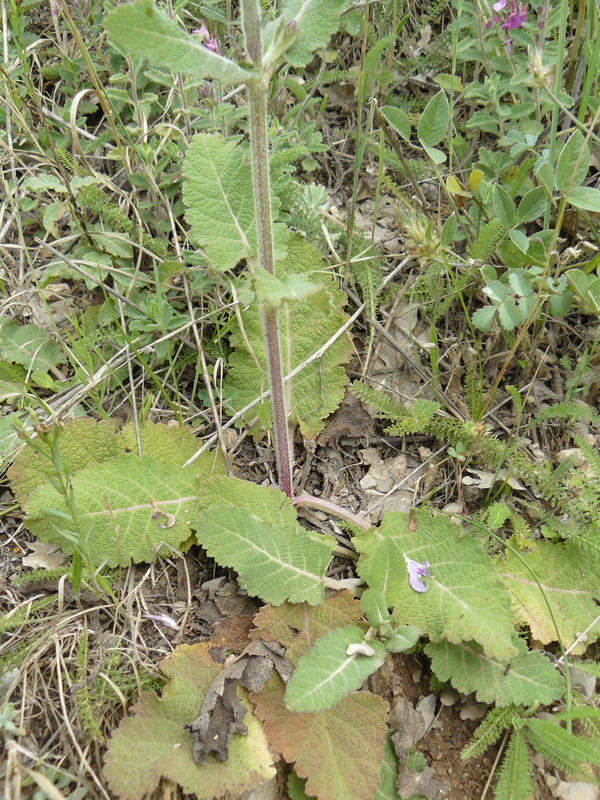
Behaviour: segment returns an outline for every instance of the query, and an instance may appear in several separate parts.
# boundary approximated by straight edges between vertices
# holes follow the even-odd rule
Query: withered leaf
[[[186,727],[192,735],[194,741],[193,748],[194,761],[201,765],[211,753],[221,762],[227,761],[229,741],[235,732],[244,736],[248,730],[243,720],[247,709],[238,696],[238,686],[256,693],[261,690],[275,669],[284,682],[291,678],[292,664],[284,658],[285,648],[278,642],[266,643],[260,640],[255,640],[239,655],[228,660],[220,673],[212,682],[207,691],[198,717]]]

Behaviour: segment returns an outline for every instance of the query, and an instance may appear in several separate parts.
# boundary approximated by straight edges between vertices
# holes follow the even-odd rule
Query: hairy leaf
[[[58,442],[58,450],[62,464],[68,465],[71,477],[81,469],[91,464],[99,464],[116,457],[123,452],[123,446],[110,423],[85,417],[70,422],[60,431]],[[8,474],[14,495],[21,504],[26,504],[33,491],[48,482],[45,472],[51,468],[51,462],[31,447],[27,446],[17,456]]]
[[[9,318],[0,319],[0,360],[24,366],[28,371],[47,371],[65,359],[59,348],[44,331],[32,325],[20,326]]]
[[[58,439],[58,450],[61,463],[68,467],[71,478],[80,470],[90,465],[98,465],[127,453],[137,454],[137,438],[134,424],[126,425],[120,432],[116,432],[110,423],[83,417],[69,422],[62,427]],[[154,458],[164,465],[181,466],[198,448],[198,441],[191,429],[146,422],[139,426],[139,433],[142,455]],[[24,505],[33,491],[48,482],[46,475],[51,462],[28,445],[19,454],[9,472],[12,491],[19,502]],[[192,471],[205,477],[225,474],[225,467],[221,454],[207,452],[194,462]]]
[[[251,632],[251,638],[280,641],[286,648],[286,656],[293,664],[297,663],[300,656],[310,648],[312,644],[329,632],[350,625],[357,625],[361,620],[362,612],[359,604],[350,591],[341,591],[329,597],[322,603],[316,606],[286,603],[278,607],[268,606],[262,608],[254,617],[255,630]]]
[[[208,652],[210,643],[200,643],[192,646],[181,645],[159,666],[170,679],[163,692],[162,699],[153,694],[143,694],[132,716],[126,717],[112,736],[106,756],[104,774],[112,791],[123,800],[139,800],[155,791],[162,776],[179,784],[185,792],[201,798],[219,797],[226,794],[236,796],[275,775],[272,759],[261,724],[248,712],[245,719],[248,731],[245,736],[236,735],[230,740],[228,761],[220,764],[212,755],[200,766],[193,761],[191,735],[184,726],[192,722],[202,704],[205,693],[222,668],[213,662]]]
[[[600,768],[600,753],[593,743],[570,733],[565,729],[549,720],[531,719],[527,721],[526,735],[532,746],[548,761],[554,766],[568,774],[576,774],[583,764],[589,764]]]
[[[159,553],[167,553],[190,537],[190,527],[196,515],[198,490],[196,475],[193,470],[164,466],[154,459],[120,456],[103,464],[89,466],[77,472],[71,479],[79,515],[84,527],[84,531],[73,531],[64,497],[52,485],[46,484],[35,490],[26,505],[28,529],[42,540],[56,544],[70,554],[76,549],[74,543],[60,531],[67,530],[87,539],[89,551],[95,564],[105,562],[109,566],[127,566],[132,562],[152,562]]]
[[[221,135],[199,134],[191,140],[184,161],[184,176],[183,196],[187,209],[187,215],[193,241],[204,249],[207,257],[214,268],[222,270],[233,268],[241,258],[253,257],[257,252],[257,233],[250,165],[235,142],[227,142]]]
[[[461,758],[464,760],[479,756],[495,743],[500,737],[505,729],[511,727],[519,717],[517,709],[513,706],[509,706],[503,708],[495,707],[490,710],[478,727],[470,740],[461,753]]]
[[[392,732],[390,729],[386,734],[384,746],[384,753],[380,773],[380,780],[374,800],[401,800],[396,788],[396,783],[398,775],[398,761],[391,742]]]
[[[249,510],[259,519],[284,526],[297,522],[297,515],[288,497],[275,486],[266,487],[236,478],[230,477],[215,477],[203,483],[201,498],[201,508],[205,509],[218,505],[229,505]]]
[[[340,14],[351,4],[351,0],[284,0],[281,9],[282,18],[288,23],[294,20],[296,24],[299,34],[294,43],[286,52],[286,59],[290,65],[297,67],[306,66],[314,57],[315,51],[327,45],[331,36],[336,32],[338,26]]]
[[[175,72],[181,72],[200,78],[212,78],[225,83],[239,83],[250,77],[251,73],[243,69],[233,62],[206,48],[199,37],[190,36],[178,25],[176,21],[157,8],[153,0],[138,0],[136,2],[120,6],[106,15],[105,26],[112,41],[125,52],[133,52],[148,59],[155,66],[163,67]]]
[[[311,356],[335,334],[348,318],[342,311],[346,296],[336,285],[317,251],[299,235],[292,235],[288,241],[288,256],[276,264],[277,277],[281,280],[293,275],[304,275],[320,288],[305,300],[285,304],[280,311],[280,330],[284,374],[289,373]],[[324,420],[342,403],[347,378],[343,366],[349,359],[351,351],[350,341],[347,335],[341,335],[321,357],[307,366],[297,375],[287,384],[293,420],[298,421],[302,434],[312,438],[322,429]],[[235,411],[241,409],[267,388],[267,371],[262,332],[257,307],[250,307],[241,313],[243,331],[237,328],[230,339],[235,351],[230,360],[230,371],[226,381],[226,390],[236,389],[237,394],[232,404]],[[257,413],[255,408],[249,413],[254,417]]]
[[[387,648],[380,642],[376,641],[365,642],[365,631],[356,626],[348,626],[330,632],[318,640],[315,645],[302,656],[287,686],[285,698],[286,705],[289,709],[300,712],[321,711],[332,707],[343,697],[353,691],[359,689],[366,679],[384,663]],[[357,652],[351,648],[352,644],[368,648],[366,653]]]
[[[335,541],[331,538],[312,535],[297,523],[284,526],[260,519],[247,509],[224,505],[216,505],[200,513],[197,526],[198,541],[220,565],[231,567],[237,571],[240,583],[250,594],[277,605],[285,601],[317,603],[322,602],[324,594],[323,576],[331,559],[331,554]]]
[[[233,567],[238,572],[240,581],[250,593],[276,605],[285,601],[317,603],[322,602],[324,586],[323,576],[331,558],[331,552],[335,543],[332,538],[308,531],[298,524],[296,513],[288,497],[275,487],[264,487],[234,478],[216,478],[203,483],[202,506],[198,526],[198,539],[201,544],[220,564]]]
[[[535,788],[531,773],[530,759],[523,731],[518,729],[513,732],[512,737],[501,767],[497,784],[494,791],[495,800],[529,800],[534,794]]]
[[[442,515],[435,517],[427,510],[417,510],[412,518],[400,512],[389,512],[384,518],[380,528],[355,535],[353,541],[360,555],[356,570],[369,586],[385,591],[388,607],[395,607],[394,617],[399,621],[417,626],[434,642],[444,639],[454,643],[473,640],[482,645],[486,654],[499,659],[509,659],[517,653],[512,638],[514,626],[508,597],[496,575],[490,559],[486,557],[477,538]],[[419,563],[430,562],[430,577],[422,578],[429,588],[423,593],[416,592],[410,585],[406,558]]]
[[[9,462],[16,444],[18,441],[17,432],[15,426],[21,425],[21,421],[17,413],[13,412],[0,418],[0,469],[3,469],[6,463]]]
[[[516,639],[518,655],[506,662],[485,655],[481,647],[475,643],[452,644],[448,642],[431,643],[425,647],[425,652],[432,660],[432,669],[441,681],[449,680],[454,688],[465,694],[475,691],[478,701],[502,707],[512,705],[530,705],[536,702],[542,705],[551,703],[563,694],[564,684],[562,677],[547,658],[540,653],[528,651],[524,640]]]
[[[579,186],[585,181],[590,163],[590,155],[584,135],[577,128],[564,145],[558,159],[556,170],[556,185],[559,192],[566,195],[573,189]]]
[[[253,698],[257,715],[263,722],[270,744],[283,755],[286,761],[293,763],[296,773],[307,780],[305,789],[306,794],[324,800],[372,800],[378,786],[386,731],[387,704],[380,698],[367,692],[356,692],[345,697],[331,710],[300,714],[289,711],[284,705],[284,686],[279,678],[273,676],[262,692]]]
[[[535,639],[543,643],[557,641],[557,631],[546,602],[550,604],[558,630],[565,647],[571,646],[581,631],[588,630],[587,641],[579,643],[571,652],[582,653],[589,643],[600,636],[600,623],[587,630],[597,618],[599,610],[595,600],[600,600],[600,576],[597,563],[589,554],[578,549],[575,544],[568,542],[563,544],[539,541],[531,551],[522,557],[533,571],[541,585],[542,591],[529,571],[514,553],[507,551],[505,560],[497,562],[498,571],[511,594],[515,613],[520,622],[528,625]]]

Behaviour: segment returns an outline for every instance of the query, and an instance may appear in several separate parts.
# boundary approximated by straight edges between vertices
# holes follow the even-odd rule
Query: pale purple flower
[[[504,11],[505,13],[501,16],[498,14],[487,21],[486,28],[490,28],[495,21],[505,33],[513,29],[520,29],[526,21],[529,7],[527,3],[522,2],[519,0],[497,0],[492,7],[494,11],[499,12]],[[512,41],[509,35],[504,42],[508,53],[512,53]]]
[[[148,612],[144,611],[143,613],[145,618],[158,622],[174,630],[178,630],[179,628],[178,624],[171,616],[167,614],[162,612],[158,614],[152,614]]]
[[[420,563],[409,558],[405,555],[404,557],[407,565],[410,586],[416,591],[421,593],[426,591],[429,586],[420,579],[423,577],[430,577],[429,574],[430,562],[426,562]]]
[[[200,28],[192,30],[192,33],[200,36],[205,47],[212,52],[218,52],[220,46],[220,42],[217,36],[211,37],[210,33],[203,21]]]

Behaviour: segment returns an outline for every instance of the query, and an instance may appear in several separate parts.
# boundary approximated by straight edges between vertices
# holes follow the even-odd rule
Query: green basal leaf
[[[499,659],[507,659],[515,655],[516,649],[512,640],[513,620],[508,595],[498,579],[491,561],[484,553],[479,539],[442,515],[434,516],[427,510],[417,510],[412,518],[400,512],[386,513],[380,528],[355,535],[353,541],[360,555],[357,572],[369,586],[385,592],[387,607],[394,607],[394,617],[397,621],[417,626],[434,641],[445,639],[455,643],[474,640],[480,643],[487,654]],[[428,588],[423,592],[415,591],[409,582],[407,559],[421,564],[430,562],[429,577],[422,578]]]
[[[587,641],[578,643],[573,650],[575,654],[583,652],[589,644],[600,636],[600,623],[593,624],[599,614],[597,602],[600,598],[600,577],[596,560],[571,542],[561,543],[538,541],[530,552],[520,558],[510,550],[506,554],[504,560],[497,560],[497,569],[513,600],[514,612],[520,622],[528,625],[534,638],[544,644],[556,641],[559,634],[566,648],[577,639],[580,631],[587,631]],[[529,566],[540,583],[540,587],[523,561]],[[554,619],[548,608],[549,603]]]
[[[279,323],[284,374],[288,373],[308,359],[337,333],[348,317],[342,311],[346,298],[326,269],[326,265],[317,251],[299,235],[293,234],[288,241],[288,254],[285,259],[276,263],[276,277],[283,282],[289,277],[304,278],[320,288],[306,299],[284,304],[280,312]],[[288,383],[292,421],[297,421],[303,435],[313,438],[322,428],[325,420],[339,405],[343,399],[347,377],[343,366],[350,358],[351,342],[345,333],[333,343],[321,357],[308,365]],[[230,370],[225,383],[225,392],[235,396],[230,406],[236,411],[244,407],[268,388],[266,359],[258,309],[254,305],[240,312],[243,329],[235,327],[230,341],[235,350],[230,359]],[[266,416],[268,405],[259,410],[259,416]],[[254,417],[258,411],[253,407],[248,417]]]
[[[250,593],[275,606],[287,601],[294,602],[322,603],[324,595],[324,574],[330,561],[335,540],[306,530],[298,524],[294,510],[285,494],[274,488],[256,486],[233,478],[206,481],[204,485],[209,487],[203,498],[204,506],[220,496],[222,500],[201,511],[197,525],[197,540],[220,565],[234,568],[238,573],[240,584]]]
[[[417,133],[419,139],[422,144],[428,148],[435,148],[444,138],[447,132],[450,119],[450,108],[447,96],[443,91],[440,91],[429,101],[422,114],[418,124]]]
[[[349,626],[331,632],[319,639],[312,648],[301,657],[286,689],[285,702],[288,709],[300,712],[322,711],[332,707],[347,694],[360,688],[366,679],[382,665],[386,655],[386,648],[380,641],[365,641],[365,631],[358,626]]]
[[[387,725],[386,720],[388,706],[381,698],[366,691],[354,692],[342,698],[335,707],[321,712],[298,713],[288,710],[284,703],[284,686],[278,676],[273,676],[262,691],[253,697],[256,715],[262,720],[270,744],[288,763],[292,763],[298,776],[306,779],[305,794],[326,800],[372,800],[379,784]]]
[[[379,628],[382,624],[390,619],[391,615],[387,607],[385,595],[383,591],[373,588],[368,588],[362,594],[360,600],[360,605],[366,619],[372,627]]]
[[[125,716],[111,737],[105,759],[104,775],[112,792],[122,800],[141,800],[154,792],[163,777],[181,786],[185,794],[204,800],[224,796],[239,797],[246,791],[274,776],[273,759],[265,734],[260,723],[248,709],[244,721],[248,730],[246,735],[233,735],[229,742],[229,758],[222,764],[211,755],[201,766],[194,762],[192,737],[185,726],[193,721],[211,684],[222,670],[222,666],[213,662],[209,653],[210,643],[203,642],[191,646],[181,645],[159,665],[169,679],[161,698],[149,693],[143,693],[131,716]]]
[[[586,179],[590,163],[590,155],[584,135],[579,130],[575,130],[563,147],[559,156],[556,169],[556,186],[559,192],[568,196],[573,189],[580,186]]]
[[[20,326],[9,318],[0,319],[0,361],[23,365],[28,371],[47,371],[64,360],[61,350],[44,331],[32,325]]]
[[[454,688],[465,694],[475,691],[478,702],[494,703],[499,707],[515,705],[549,704],[561,696],[564,689],[563,678],[546,657],[536,652],[529,652],[524,640],[516,639],[518,655],[508,661],[500,660],[485,654],[480,646],[472,642],[453,644],[446,642],[428,644],[424,650],[432,660],[432,669],[441,681],[449,680]]]
[[[285,603],[278,607],[264,606],[254,617],[255,628],[250,632],[250,638],[266,641],[279,641],[286,649],[286,658],[295,666],[300,657],[310,649],[311,643],[316,641],[331,631],[351,625],[360,626],[362,614],[358,601],[349,590],[343,590],[327,596],[323,603],[315,606],[300,604]]]
[[[195,470],[163,465],[154,459],[123,455],[99,465],[91,465],[80,470],[72,477],[73,490],[83,530],[72,532],[85,540],[94,564],[98,565],[104,562],[111,567],[154,561],[157,555],[169,553],[190,537],[190,527],[196,515],[197,503],[197,476]],[[58,545],[65,552],[73,553],[77,548],[72,540],[60,532],[69,525],[68,507],[63,496],[46,482],[32,493],[25,507],[27,514],[26,524],[29,530],[44,541]]]
[[[391,739],[393,734],[391,730],[386,733],[383,758],[381,763],[380,780],[375,796],[372,800],[400,800],[400,796],[397,791],[396,787],[396,783],[398,776],[398,761],[393,748]]]
[[[393,629],[393,633],[385,639],[384,643],[388,652],[397,653],[407,650],[416,645],[421,635],[421,630],[413,626],[404,625],[400,625]]]
[[[286,24],[295,21],[295,27],[299,34],[285,55],[286,62],[295,67],[302,67],[308,64],[314,57],[315,51],[326,46],[338,27],[340,14],[351,4],[352,0],[284,0],[281,6],[281,15]]]
[[[291,769],[287,781],[287,791],[289,800],[314,800],[314,798],[310,798],[305,792],[305,788],[306,780],[301,778]]]
[[[183,195],[187,210],[186,216],[191,227],[191,234],[193,242],[203,248],[212,266],[220,270],[231,269],[243,258],[254,257],[257,252],[257,234],[250,164],[246,161],[240,148],[233,142],[228,142],[218,134],[199,134],[192,139],[184,159],[184,176]]]
[[[285,301],[293,301],[304,300],[319,290],[320,286],[303,275],[290,275],[281,280],[261,267],[257,267],[254,276],[254,281],[256,297],[259,302],[268,306],[275,307],[279,306]]]
[[[133,424],[126,425],[120,432],[116,432],[110,423],[83,417],[69,422],[62,427],[59,434],[57,448],[61,463],[68,467],[71,477],[87,466],[98,465],[125,454],[137,455],[138,435],[142,455],[154,458],[163,465],[181,466],[198,450],[198,441],[190,428],[145,422],[136,428]],[[49,460],[28,445],[18,455],[9,472],[11,488],[18,501],[24,505],[34,490],[46,484]],[[194,462],[193,471],[206,477],[227,474],[221,454],[205,452]]]
[[[176,21],[157,8],[153,0],[139,0],[135,2],[120,6],[106,14],[105,26],[111,40],[124,52],[132,52],[149,60],[153,65],[166,68],[173,72],[180,72],[200,78],[210,78],[226,83],[242,83],[253,74],[231,61],[206,48],[199,37],[188,35]]]

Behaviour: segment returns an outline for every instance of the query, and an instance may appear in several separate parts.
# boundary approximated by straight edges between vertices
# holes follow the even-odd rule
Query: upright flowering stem
[[[258,0],[242,0],[241,9],[246,51],[257,74],[255,78],[247,82],[250,129],[250,142],[254,199],[256,212],[259,255],[259,264],[269,273],[274,274],[273,226],[270,189],[267,126],[267,103],[269,79],[263,68],[263,49]],[[277,307],[267,306],[260,309],[260,318],[265,341],[271,396],[271,406],[276,463],[280,488],[287,496],[292,497],[292,468],[291,445],[288,423],[288,411],[283,376]]]

